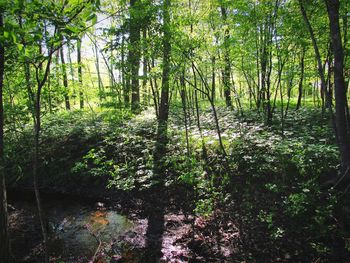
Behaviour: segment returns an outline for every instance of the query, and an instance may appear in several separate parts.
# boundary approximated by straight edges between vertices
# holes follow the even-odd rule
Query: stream
[[[105,246],[109,246],[109,250],[118,255],[120,247],[116,246],[117,241],[121,239],[124,235],[130,235],[134,227],[134,222],[107,206],[101,202],[92,202],[81,200],[43,198],[44,212],[48,223],[47,227],[50,241],[49,248],[51,260],[55,262],[63,259],[67,262],[87,262],[93,258],[100,242]],[[16,199],[10,199],[10,224],[13,252],[17,260],[21,262],[35,262],[34,258],[39,254],[42,248],[40,227],[38,221],[36,204],[32,198],[20,198],[16,197]]]
[[[178,213],[161,213],[154,207],[155,211],[146,217],[132,213],[128,216],[121,214],[119,204],[101,202],[94,200],[78,199],[67,196],[42,194],[43,208],[47,222],[49,241],[50,262],[64,263],[87,263],[95,259],[95,262],[126,262],[133,263],[144,262],[149,256],[156,255],[163,262],[187,262],[191,254],[184,238],[190,231],[193,217]],[[12,248],[16,262],[42,262],[43,248],[41,230],[37,213],[37,208],[33,194],[16,193],[9,195],[9,220]]]

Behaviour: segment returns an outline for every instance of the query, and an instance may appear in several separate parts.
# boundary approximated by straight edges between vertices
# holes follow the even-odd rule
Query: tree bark
[[[80,37],[77,41],[77,54],[78,72],[79,90],[79,99],[80,109],[83,109],[84,107],[84,98],[82,88],[83,90],[83,84],[82,69],[81,52],[81,39]]]
[[[96,58],[95,63],[98,80],[99,100],[101,104],[102,101],[104,96],[104,89],[101,75],[100,70],[99,52],[97,44],[97,43],[96,39],[95,41],[92,41],[94,46],[95,60]],[[111,90],[113,87],[113,81],[111,81]],[[110,71],[109,72],[110,74]]]
[[[38,84],[38,89],[36,94],[35,103],[35,108],[34,131],[34,149],[33,172],[33,178],[34,184],[33,182],[38,211],[40,224],[43,237],[44,244],[45,262],[48,263],[49,261],[48,241],[48,237],[44,217],[44,213],[42,207],[41,199],[40,195],[38,178],[39,176],[39,145],[41,125],[41,109],[40,111],[41,105],[40,100],[42,87],[44,87],[40,84]]]
[[[347,104],[346,89],[345,85],[343,67],[344,69],[344,56],[339,21],[339,7],[340,5],[339,0],[325,0],[329,19],[329,23],[333,50],[334,62],[334,76],[335,98],[335,104],[336,113],[335,117],[336,125],[336,129],[341,156],[343,168],[347,169],[350,165],[350,149],[349,132],[347,129],[349,120],[346,118]]]
[[[140,107],[140,96],[139,77],[140,55],[140,22],[137,16],[140,11],[139,9],[141,4],[140,0],[130,0],[130,25],[129,32],[130,36],[129,37],[130,41],[129,46],[129,53],[128,58],[129,62],[131,78],[131,89],[132,93],[131,100],[131,108],[133,112],[138,112]]]
[[[0,41],[0,262],[12,262],[10,246],[8,227],[8,222],[7,199],[6,188],[4,168],[4,122],[3,99],[3,85],[4,77],[5,55],[5,50],[3,42]],[[3,28],[3,14],[1,9],[0,12],[0,28]]]
[[[142,85],[143,99],[143,103],[146,105],[148,105],[150,101],[151,94],[149,94],[147,86],[148,70],[148,62],[147,47],[145,43],[146,43],[147,39],[147,27],[144,27],[142,31],[142,35],[144,43],[143,48],[143,62],[142,60],[143,66],[143,74]]]
[[[310,35],[314,50],[317,62],[319,77],[320,75],[321,85],[321,89],[322,93],[327,95],[326,87],[326,83],[324,71],[321,59],[321,56],[318,47],[315,35],[305,10],[303,0],[298,0],[301,13]],[[326,95],[326,106],[327,108],[331,107],[331,99]]]
[[[164,0],[164,27],[163,50],[163,67],[162,78],[161,99],[159,113],[159,126],[163,126],[168,120],[169,110],[169,88],[170,66],[170,53],[171,49],[170,38],[170,25],[169,27],[170,19],[169,8],[170,4],[170,0]]]
[[[125,47],[125,37],[123,34],[122,38],[121,49],[121,61],[122,65],[123,83],[123,94],[124,106],[125,108],[129,108],[130,104],[130,69],[129,71],[130,65],[127,63],[125,63],[125,58],[126,54]],[[128,58],[127,56],[126,62],[128,62]]]
[[[230,57],[229,38],[230,38],[228,26],[225,30],[224,41],[224,67],[222,75],[222,77],[224,88],[224,94],[227,108],[232,106],[231,91],[230,75],[231,71]],[[221,3],[221,13],[224,24],[226,24],[227,16],[227,10],[223,5],[223,3]]]
[[[212,84],[211,82],[212,86],[212,96],[211,94],[213,101],[215,101],[216,95],[215,97],[216,93],[216,83],[215,68],[215,64],[216,60],[215,56],[212,56],[212,60],[211,58],[212,64]],[[227,106],[227,102],[226,100],[226,104]]]
[[[305,67],[304,66],[305,54],[306,50],[305,47],[303,47],[300,62],[300,76],[298,88],[298,97],[297,101],[296,110],[298,110],[301,106],[301,102],[303,90],[304,72]]]
[[[157,141],[154,154],[156,176],[159,176],[163,174],[163,165],[161,162],[166,152],[167,136],[167,125],[169,113],[169,93],[170,87],[169,83],[170,75],[170,61],[171,45],[170,22],[170,15],[169,10],[170,4],[170,0],[164,0],[163,7],[163,33],[164,31],[163,40],[163,68],[162,77],[161,98],[159,108],[158,122],[157,137]]]
[[[66,71],[66,67],[64,55],[64,51],[63,46],[60,48],[61,66],[63,79],[63,83],[64,89],[65,87],[64,94],[65,104],[66,110],[70,110],[70,105],[68,85],[68,80]]]
[[[181,95],[182,107],[183,111],[185,128],[186,142],[187,155],[189,158],[190,154],[190,147],[189,140],[188,123],[188,119],[187,106],[186,108],[187,102],[186,93],[185,74],[185,70],[183,70],[182,75],[180,80],[181,86],[180,97]]]
[[[52,52],[49,56],[42,79],[40,79],[40,71],[43,71],[42,67],[36,67],[36,72],[37,88],[35,96],[34,107],[34,145],[33,168],[33,183],[36,200],[37,205],[38,209],[39,218],[42,234],[43,235],[45,263],[49,263],[48,236],[42,206],[40,195],[38,178],[39,176],[39,157],[40,155],[39,150],[39,146],[41,126],[41,93],[44,86],[47,80],[50,71],[50,67],[52,58]]]

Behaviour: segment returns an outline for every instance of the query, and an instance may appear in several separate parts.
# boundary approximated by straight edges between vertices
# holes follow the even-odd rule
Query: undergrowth
[[[164,185],[168,188],[175,188],[180,185],[186,185],[194,194],[194,212],[207,218],[211,217],[217,209],[226,210],[230,218],[241,222],[242,236],[246,249],[252,257],[268,257],[271,250],[281,247],[279,257],[285,260],[313,259],[319,257],[326,259],[331,258],[340,251],[339,257],[346,255],[350,242],[344,209],[348,205],[329,184],[338,173],[339,155],[329,120],[318,111],[309,109],[290,111],[284,120],[284,126],[277,115],[272,124],[268,126],[256,111],[247,111],[239,118],[236,113],[222,107],[218,108],[220,127],[224,144],[228,155],[223,157],[220,149],[212,113],[208,108],[202,108],[200,120],[202,130],[198,129],[194,113],[189,114],[189,151],[187,151],[184,121],[179,106],[171,109],[168,146],[165,164]],[[156,139],[156,131],[157,123],[152,110],[146,110],[142,114],[132,118],[129,112],[91,113],[79,111],[48,116],[44,119],[41,141],[41,182],[42,186],[67,191],[68,186],[75,190],[81,187],[127,191],[141,191],[155,186],[153,152]],[[7,151],[7,166],[10,185],[29,185],[31,181],[31,127],[26,127],[18,134],[10,136]],[[264,233],[264,237],[252,235],[252,231]]]

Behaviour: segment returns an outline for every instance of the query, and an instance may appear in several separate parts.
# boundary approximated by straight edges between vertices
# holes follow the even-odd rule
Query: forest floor
[[[58,116],[44,121],[42,160],[43,165],[41,181],[44,203],[52,199],[89,199],[89,204],[104,203],[104,207],[97,210],[115,211],[126,216],[133,222],[133,227],[115,239],[112,232],[109,240],[104,241],[95,253],[71,257],[62,255],[52,256],[52,262],[86,262],[95,258],[97,262],[156,262],[160,259],[164,262],[346,262],[350,255],[347,249],[349,244],[348,212],[337,208],[345,203],[332,189],[323,188],[337,171],[338,155],[328,120],[313,110],[293,111],[285,118],[283,128],[279,119],[267,127],[257,113],[247,112],[243,118],[224,108],[218,108],[220,127],[227,156],[221,154],[212,112],[204,107],[201,112],[201,131],[197,125],[194,112],[189,117],[188,133],[189,153],[186,149],[186,134],[181,109],[173,108],[169,125],[169,141],[164,162],[166,166],[166,174],[161,182],[153,176],[153,150],[156,138],[156,122],[153,111],[147,110],[135,117],[118,120],[95,117],[82,118],[79,114],[66,116],[62,122]],[[30,175],[19,173],[17,180],[10,179],[10,202],[13,206],[10,219],[15,254],[19,260],[26,262],[40,261],[40,235],[35,234],[39,228],[35,211],[26,209],[11,196],[16,196],[31,187]],[[29,143],[24,140],[13,152],[23,152],[15,161],[30,169],[27,156]],[[23,247],[24,234],[30,235],[27,245]],[[13,165],[9,164],[10,171],[15,174]],[[29,229],[23,226],[34,226]]]

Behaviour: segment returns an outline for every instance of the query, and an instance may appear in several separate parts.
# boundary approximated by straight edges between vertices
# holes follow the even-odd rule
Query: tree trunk
[[[125,108],[129,108],[130,104],[130,67],[129,63],[125,63],[126,50],[125,49],[125,37],[123,34],[122,38],[121,51],[121,57],[123,76],[123,92],[124,106]],[[127,56],[126,62],[128,62],[128,58]]]
[[[169,12],[170,0],[164,0],[164,26],[163,49],[163,69],[162,78],[161,99],[159,113],[159,125],[162,126],[168,121],[169,109],[169,88],[170,66],[170,55],[171,47],[170,40],[171,42],[170,35],[170,17]]]
[[[224,88],[224,94],[227,108],[232,106],[231,93],[230,73],[231,73],[230,55],[229,40],[230,36],[229,35],[229,30],[227,26],[225,30],[224,43],[224,67],[222,75],[222,77]],[[225,8],[222,3],[221,7],[221,13],[223,21],[226,25],[227,16],[227,12],[226,8]]]
[[[69,66],[70,70],[69,70],[72,81],[72,86],[73,88],[72,93],[73,105],[77,104],[76,103],[76,99],[75,101],[76,96],[76,92],[75,87],[76,89],[75,80],[75,72],[71,55],[72,51],[72,49],[71,42],[68,42],[67,49],[67,54]]]
[[[64,52],[63,45],[60,49],[61,65],[63,80],[63,85],[65,89],[64,92],[65,104],[66,110],[70,110],[70,104],[69,97],[68,80],[66,71],[66,67],[64,55]]]
[[[4,122],[3,99],[3,83],[4,77],[5,55],[5,51],[4,47],[3,42],[0,41],[0,262],[12,262],[10,247],[8,227],[8,221],[7,200],[5,179],[4,166]],[[3,17],[2,10],[0,10],[0,28],[3,28]]]
[[[327,94],[326,87],[326,83],[323,66],[322,64],[321,57],[316,40],[313,29],[307,16],[306,11],[304,7],[303,0],[298,0],[299,2],[300,10],[302,14],[305,23],[309,32],[312,42],[315,54],[317,60],[318,72],[320,77],[321,83],[321,88],[322,94]],[[326,106],[327,108],[331,107],[331,102],[330,97],[326,95]]]
[[[201,89],[200,92],[205,96],[206,96],[211,106],[212,111],[218,136],[219,143],[223,156],[227,156],[223,142],[221,134],[221,131],[219,123],[219,119],[217,113],[215,105],[215,103],[213,100],[211,95],[212,93],[208,83],[200,70],[196,67],[194,63],[192,61],[192,67],[195,69],[199,76],[201,80],[202,86],[204,86],[204,89]]]
[[[334,79],[335,93],[336,125],[336,129],[340,151],[343,168],[347,169],[350,165],[350,149],[349,132],[347,129],[347,125],[349,121],[346,116],[347,105],[346,90],[343,71],[344,65],[344,55],[343,51],[341,35],[339,23],[339,7],[340,5],[339,0],[325,0],[328,14],[332,45],[333,49],[334,63]]]
[[[98,81],[99,99],[100,103],[102,102],[104,95],[104,89],[102,80],[100,70],[99,52],[96,40],[94,41],[93,41],[95,57],[95,64],[97,73]],[[113,86],[113,83],[111,80],[111,90]]]
[[[34,131],[34,149],[33,170],[33,174],[34,188],[39,217],[40,224],[43,237],[44,244],[45,262],[48,263],[49,261],[48,238],[42,205],[40,196],[38,179],[39,173],[39,145],[41,125],[41,114],[40,107],[41,109],[40,101],[42,85],[38,83],[38,87],[35,100],[35,108]]]
[[[212,96],[211,94],[213,101],[215,101],[216,89],[216,83],[215,68],[215,63],[216,59],[215,56],[212,56]]]
[[[138,112],[140,107],[140,99],[139,76],[140,54],[140,27],[139,23],[141,22],[137,19],[137,15],[139,15],[141,2],[140,0],[130,0],[130,25],[129,32],[130,36],[129,37],[130,41],[129,46],[129,53],[128,58],[129,62],[131,78],[131,89],[132,93],[131,102],[131,108],[133,112]]]
[[[45,256],[44,261],[46,263],[50,262],[49,261],[48,236],[45,222],[44,217],[44,213],[42,207],[39,189],[39,184],[38,180],[39,174],[39,146],[41,126],[41,93],[44,86],[48,78],[50,72],[50,68],[53,54],[52,50],[52,45],[48,52],[49,55],[45,67],[45,71],[43,68],[43,63],[40,63],[38,67],[35,67],[36,72],[36,76],[37,88],[34,99],[34,111],[33,115],[34,127],[34,145],[33,168],[33,181],[34,189],[38,211],[40,224],[43,237],[44,255]],[[42,52],[41,44],[39,44],[39,52]],[[42,78],[39,77],[42,76]]]
[[[156,172],[157,172],[156,176],[160,176],[163,172],[163,165],[161,161],[164,156],[166,151],[167,137],[167,125],[169,113],[169,95],[170,61],[171,46],[170,27],[170,15],[169,10],[170,4],[170,0],[164,0],[163,7],[163,19],[164,23],[163,28],[164,33],[163,38],[163,69],[162,76],[161,99],[159,109],[158,125],[157,134],[157,141],[155,150],[154,155],[154,160],[156,161],[155,168]]]
[[[40,195],[38,178],[39,176],[39,146],[41,126],[41,93],[44,86],[47,80],[50,71],[50,67],[52,59],[52,53],[50,52],[43,76],[40,80],[41,71],[43,71],[42,66],[36,67],[36,73],[37,89],[35,94],[34,109],[33,119],[34,123],[34,145],[33,168],[33,183],[36,200],[38,211],[39,218],[42,234],[43,235],[45,263],[49,263],[48,237],[42,206]],[[40,50],[41,53],[41,47]]]
[[[144,105],[148,105],[150,101],[150,98],[151,94],[149,94],[147,86],[148,70],[148,63],[147,48],[146,44],[145,44],[143,46],[143,62],[142,60],[143,66],[143,76],[142,83],[143,101]],[[142,31],[143,34],[142,35],[144,43],[147,41],[147,29],[145,26]]]
[[[79,90],[79,95],[80,109],[83,109],[84,107],[84,103],[83,88],[83,84],[82,69],[81,52],[81,39],[80,37],[77,41],[77,54],[78,72]]]
[[[189,141],[188,124],[188,120],[187,107],[186,109],[187,103],[186,93],[185,76],[185,70],[183,70],[181,78],[181,89],[180,94],[182,103],[182,107],[183,111],[185,128],[186,142],[187,155],[189,158],[190,154],[190,146]]]
[[[305,47],[303,47],[301,56],[300,65],[300,76],[298,88],[298,97],[297,101],[296,110],[298,110],[301,106],[301,102],[303,90],[304,71],[304,64],[305,54],[306,50]]]

